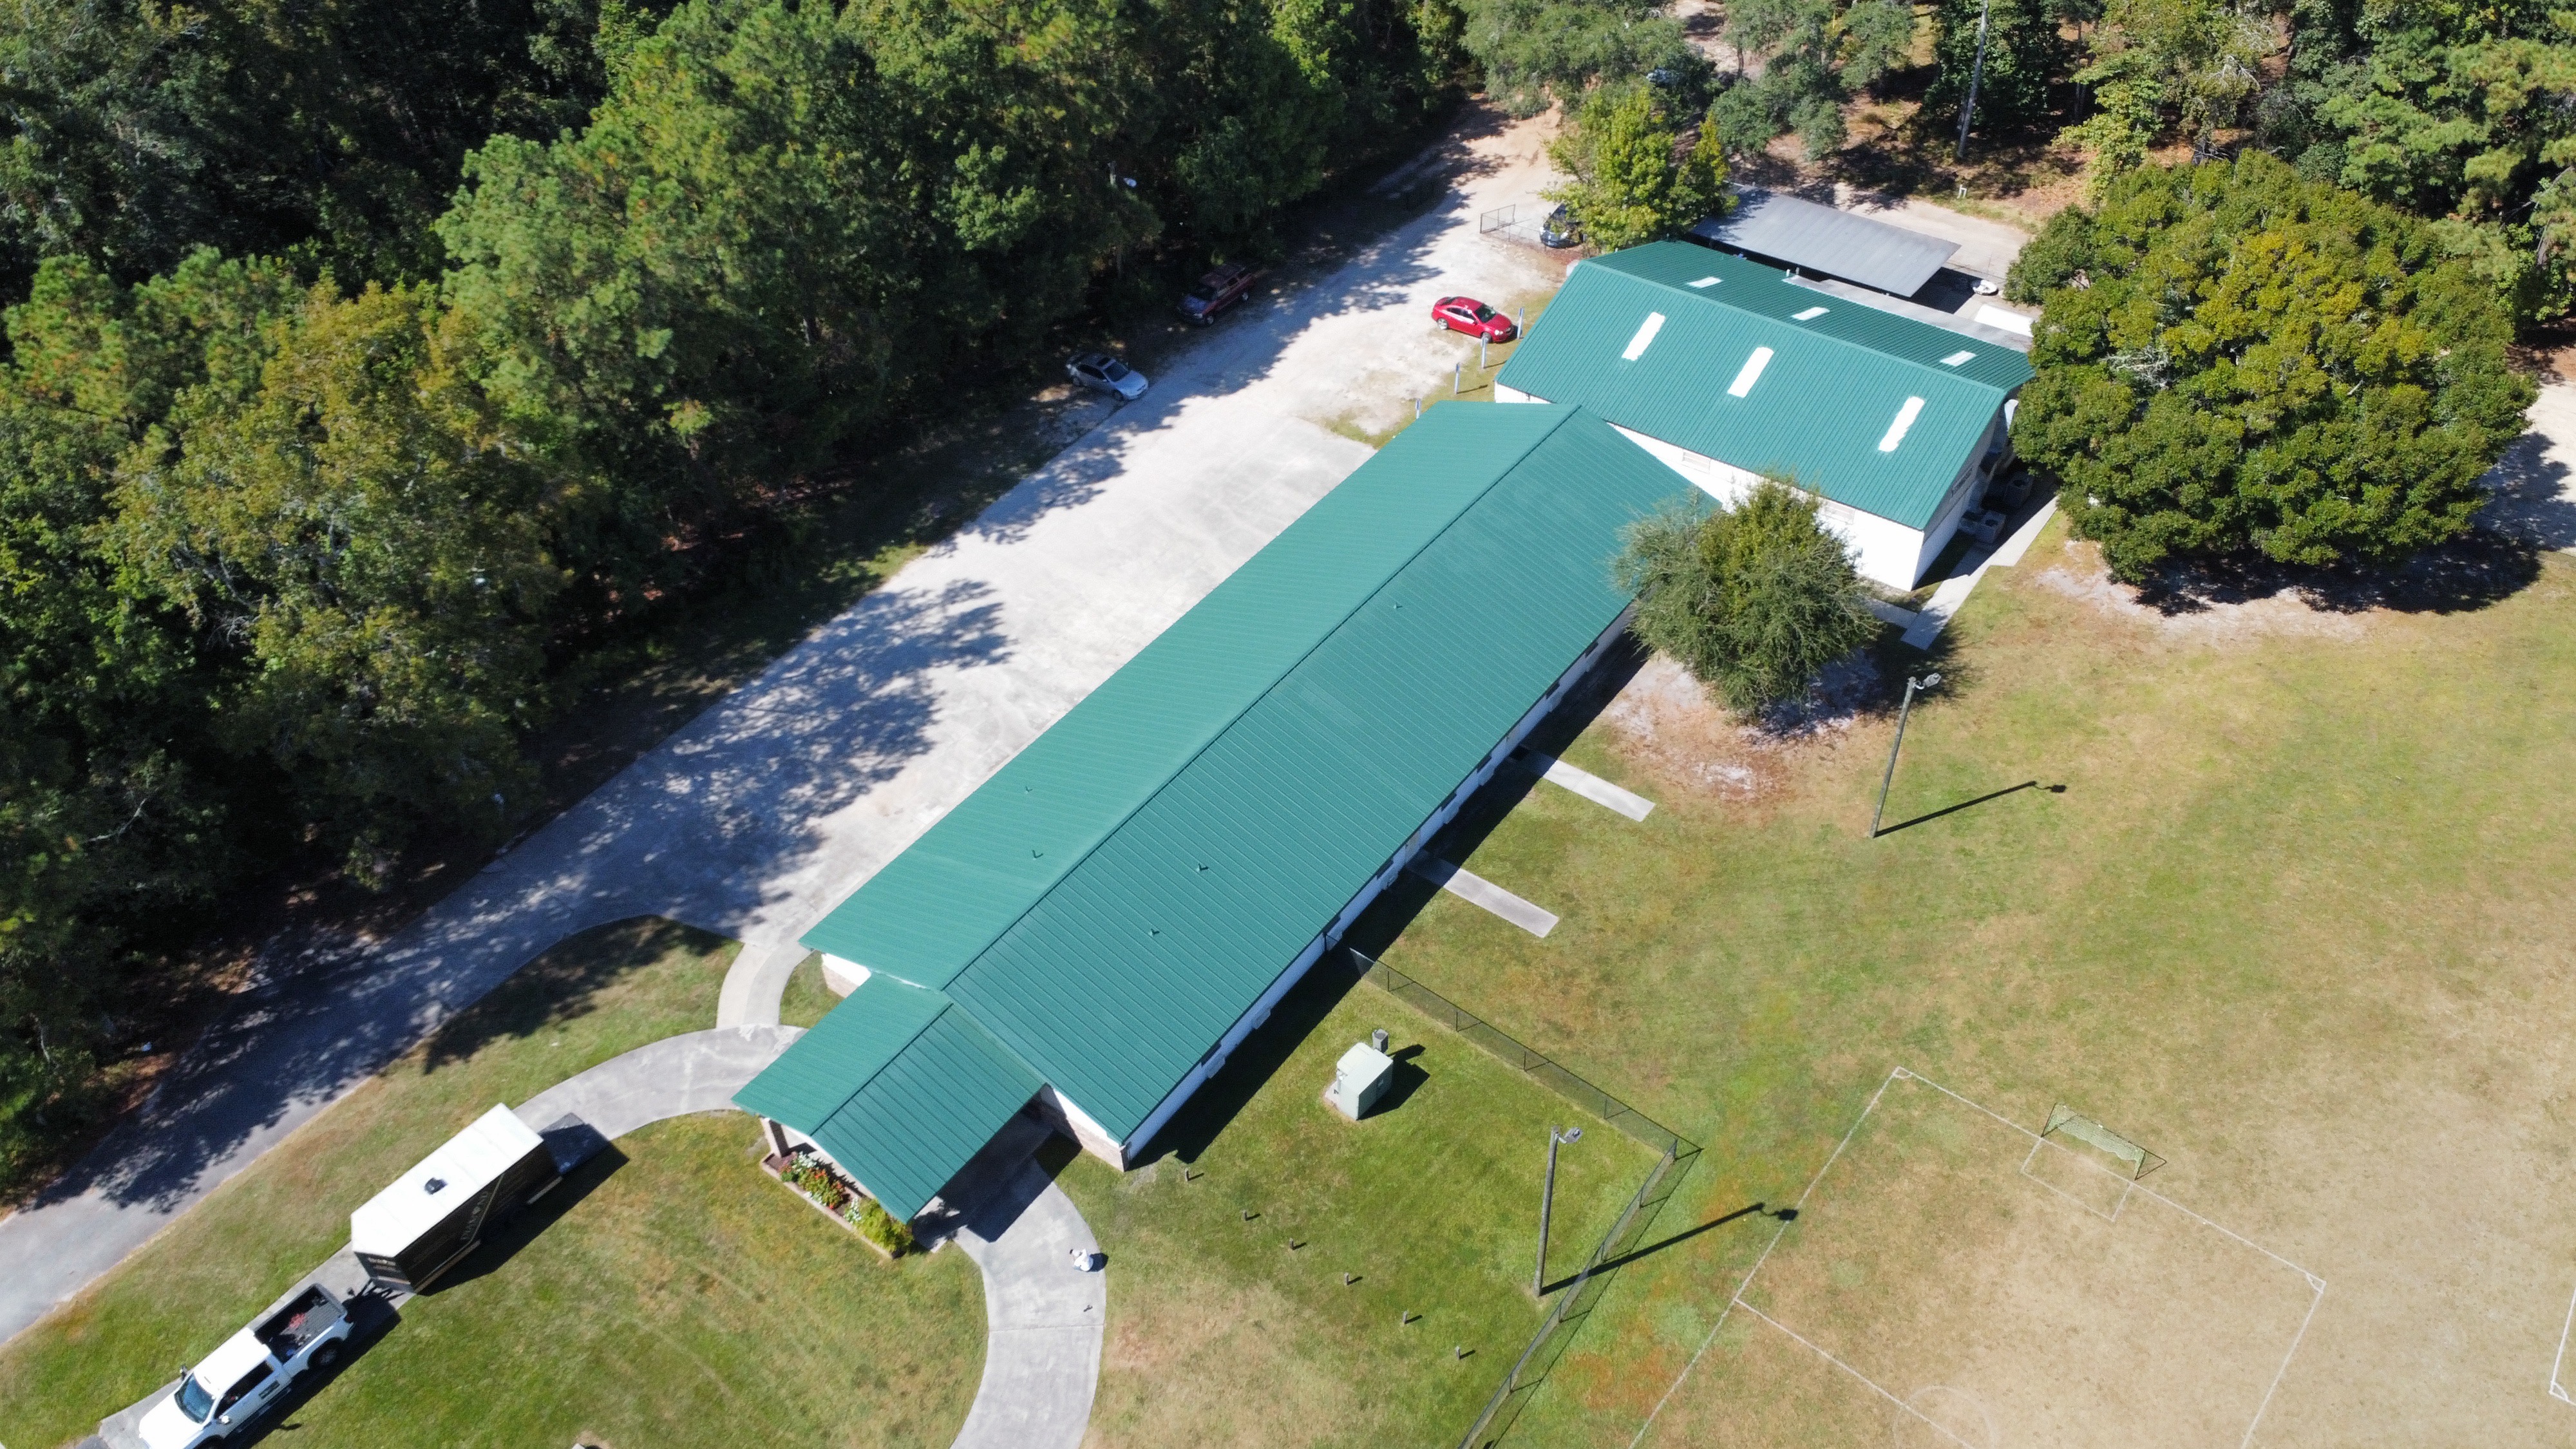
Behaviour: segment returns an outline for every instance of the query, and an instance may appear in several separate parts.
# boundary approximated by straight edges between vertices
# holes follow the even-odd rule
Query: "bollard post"
[[[1453,369],[1453,396],[1458,396],[1462,392],[1463,364],[1460,364]]]

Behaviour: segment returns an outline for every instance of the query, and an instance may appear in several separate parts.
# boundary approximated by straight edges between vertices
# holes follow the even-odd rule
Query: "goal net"
[[[2041,1135],[2043,1139],[2062,1137],[2083,1143],[2113,1160],[2133,1182],[2164,1164],[2166,1160],[2097,1122],[2059,1103],[2053,1109]]]

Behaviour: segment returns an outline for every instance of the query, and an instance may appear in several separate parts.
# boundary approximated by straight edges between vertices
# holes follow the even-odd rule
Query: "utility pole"
[[[1558,1148],[1560,1143],[1572,1143],[1580,1140],[1583,1131],[1578,1127],[1560,1129],[1551,1124],[1549,1130],[1547,1165],[1543,1191],[1538,1250],[1533,1280],[1533,1297],[1543,1297],[1546,1283],[1545,1273],[1554,1178],[1556,1174]]]
[[[1985,58],[1991,10],[1991,0],[1983,0],[1977,36],[1977,45],[1972,70],[1971,84],[1961,118],[1955,160],[1964,163],[1967,141],[1981,79],[1983,62]]]
[[[1889,789],[1910,710],[1911,702],[1918,690],[1927,691],[1939,685],[1943,676],[1937,673],[1932,673],[1920,680],[1908,676],[1906,691],[1901,705],[1899,725],[1891,745],[1891,751],[1871,827],[1871,838],[1877,838]]]

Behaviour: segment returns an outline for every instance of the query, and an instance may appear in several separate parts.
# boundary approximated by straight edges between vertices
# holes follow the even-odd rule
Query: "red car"
[[[1206,274],[1197,285],[1178,305],[1183,318],[1200,325],[1210,325],[1219,314],[1246,297],[1257,274],[1250,266],[1237,263],[1218,267]]]
[[[1493,342],[1510,342],[1517,334],[1517,327],[1510,317],[1473,298],[1462,296],[1443,297],[1433,305],[1432,314],[1435,322],[1448,329]]]

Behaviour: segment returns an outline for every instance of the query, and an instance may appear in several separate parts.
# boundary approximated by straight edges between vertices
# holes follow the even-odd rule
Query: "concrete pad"
[[[2051,496],[2041,508],[2022,524],[1999,546],[1990,560],[1990,565],[2001,567],[2017,566],[2057,511],[2057,500]]]
[[[1991,567],[2018,565],[2057,510],[2056,498],[2049,498],[1991,553],[1972,549],[1962,560],[1962,572],[1943,582],[1903,635],[1903,642],[1918,649],[1929,649]]]
[[[1510,892],[1451,863],[1418,856],[1405,868],[1446,890],[1543,939],[1559,924],[1559,917]]]
[[[1972,549],[1962,559],[1961,572],[1942,582],[1918,616],[1918,622],[1903,635],[1903,642],[1919,649],[1928,649],[1967,599],[1982,575],[1991,555],[1984,549]]]
[[[1531,759],[1542,766],[1542,778],[1632,820],[1643,821],[1653,808],[1653,802],[1553,756],[1531,752]]]

